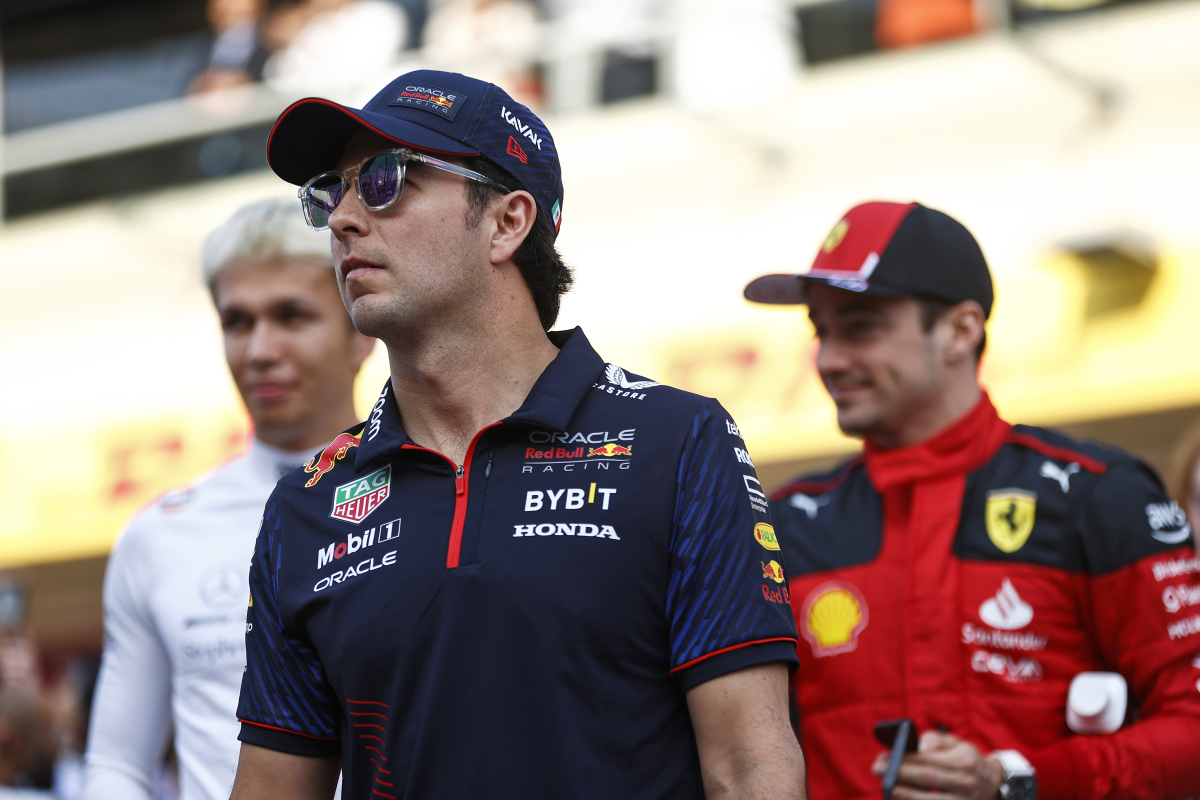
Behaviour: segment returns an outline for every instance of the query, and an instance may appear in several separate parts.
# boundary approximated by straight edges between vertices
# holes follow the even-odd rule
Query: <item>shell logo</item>
[[[802,606],[799,620],[803,635],[810,642],[815,657],[825,657],[856,650],[858,636],[868,623],[868,608],[865,600],[857,588],[851,584],[840,581],[831,581],[820,585],[810,592]]]

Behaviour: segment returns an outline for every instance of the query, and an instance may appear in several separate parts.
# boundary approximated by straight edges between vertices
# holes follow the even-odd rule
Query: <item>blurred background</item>
[[[845,208],[868,199],[916,200],[954,215],[976,233],[993,269],[998,290],[982,377],[1004,417],[1116,443],[1169,473],[1172,452],[1200,413],[1200,203],[1200,2],[1173,0],[303,0],[5,0],[0,7],[2,97],[0,272],[0,675],[35,686],[54,699],[66,750],[80,751],[102,638],[101,587],[106,555],[126,520],[148,501],[242,450],[249,426],[224,363],[217,319],[199,276],[199,243],[242,202],[296,192],[265,169],[265,136],[277,114],[292,100],[315,94],[358,106],[399,73],[424,66],[461,71],[496,82],[543,115],[560,148],[566,191],[560,247],[578,275],[557,327],[582,326],[603,356],[633,372],[721,399],[743,430],[764,485],[775,488],[799,471],[829,464],[858,446],[837,433],[832,408],[813,370],[814,341],[802,310],[753,307],[740,298],[744,282],[760,273],[802,269]],[[365,413],[386,377],[386,356],[379,347],[360,378],[358,404]]]

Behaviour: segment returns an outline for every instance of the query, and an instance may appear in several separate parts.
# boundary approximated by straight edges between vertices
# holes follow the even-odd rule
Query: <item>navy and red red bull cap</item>
[[[320,98],[303,98],[285,109],[273,127],[267,143],[267,163],[278,176],[298,187],[320,173],[334,169],[351,135],[364,127],[409,148],[436,155],[481,156],[515,177],[519,188],[529,192],[556,232],[561,226],[563,188],[557,148],[545,124],[525,106],[515,102],[501,87],[460,74],[430,70],[417,70],[397,77],[359,110]]]
[[[966,227],[948,215],[917,203],[867,202],[850,209],[828,234],[809,270],[805,273],[765,275],[746,285],[744,296],[754,302],[777,304],[807,304],[806,282],[820,281],[841,289],[875,295],[903,297],[926,297],[954,303],[972,299],[980,303],[986,317],[990,315],[994,297],[991,275],[980,246]]]

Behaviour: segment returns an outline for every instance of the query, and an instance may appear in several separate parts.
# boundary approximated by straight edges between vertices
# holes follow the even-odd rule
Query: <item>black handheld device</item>
[[[882,790],[884,800],[891,800],[898,777],[898,773],[905,754],[917,752],[919,736],[911,719],[904,719],[880,722],[874,726],[874,734],[877,740],[891,749],[887,768],[883,777]]]

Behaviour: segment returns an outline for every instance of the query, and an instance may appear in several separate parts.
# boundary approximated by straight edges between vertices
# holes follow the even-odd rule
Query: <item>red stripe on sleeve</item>
[[[724,653],[733,651],[754,645],[778,641],[787,641],[797,645],[798,640],[790,637],[775,637],[764,639],[751,641],[719,649],[691,660],[670,670],[670,674],[674,674],[697,664],[707,659]]]
[[[291,730],[245,719],[238,718],[240,722],[268,729],[275,730],[313,739],[328,741],[340,740],[340,736],[326,737],[322,737]]]

